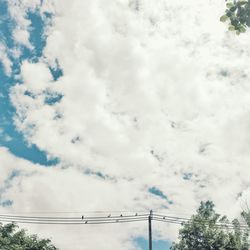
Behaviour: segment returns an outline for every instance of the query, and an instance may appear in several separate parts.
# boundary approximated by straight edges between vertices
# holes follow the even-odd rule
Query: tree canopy
[[[222,228],[218,226],[218,223],[229,223],[228,219],[224,216],[221,216],[215,212],[213,202],[209,201],[205,202],[201,202],[196,214],[192,216],[190,222],[184,223],[182,227],[179,232],[179,242],[172,245],[171,250],[248,250],[250,246],[248,239],[248,231],[242,232],[239,227],[240,225],[237,219],[233,221],[233,228]]]
[[[229,25],[228,29],[231,31],[235,31],[238,35],[245,32],[247,27],[250,27],[250,1],[248,0],[236,0],[232,1],[227,1],[225,13],[220,19],[223,23],[228,21]]]
[[[0,249],[5,250],[55,250],[59,249],[57,248],[53,245],[52,244],[50,239],[40,239],[35,235],[27,235],[26,231],[24,229],[18,230],[18,226],[12,223],[8,224],[5,225],[1,224],[0,225]]]

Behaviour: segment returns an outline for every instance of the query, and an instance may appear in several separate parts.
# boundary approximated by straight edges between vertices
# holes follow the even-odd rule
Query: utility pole
[[[149,236],[149,250],[152,250],[152,224],[151,226],[153,212],[154,211],[150,210],[150,213],[148,217],[148,222]]]

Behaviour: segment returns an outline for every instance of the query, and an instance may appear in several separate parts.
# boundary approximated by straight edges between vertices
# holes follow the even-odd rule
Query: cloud
[[[4,69],[4,71],[6,75],[10,75],[12,71],[12,63],[10,59],[9,58],[6,48],[7,47],[3,45],[5,44],[0,44],[0,60],[2,65]]]
[[[47,152],[49,157],[58,157],[61,165],[54,169],[39,169],[39,173],[15,184],[6,195],[15,201],[13,205],[17,210],[25,207],[17,207],[26,201],[30,212],[39,208],[50,209],[74,209],[80,206],[90,210],[118,208],[167,210],[167,212],[179,214],[193,211],[201,200],[210,199],[214,200],[220,212],[233,216],[239,212],[240,194],[249,188],[249,139],[248,135],[249,123],[249,70],[246,66],[249,61],[249,33],[237,37],[226,30],[226,26],[218,21],[225,8],[224,2],[189,0],[184,2],[162,1],[113,1],[105,2],[96,0],[90,1],[73,0],[61,2],[55,1],[47,7],[54,15],[51,26],[46,30],[47,39],[42,58],[36,63],[27,61],[23,62],[20,76],[24,83],[15,85],[11,91],[11,100],[17,111],[15,122],[17,129],[23,133],[28,142]],[[125,239],[128,245],[131,234],[122,232],[112,249],[131,249],[122,243]],[[64,74],[54,82],[48,67],[60,67]],[[165,200],[147,191],[154,187],[174,203],[169,205]],[[168,228],[168,234],[173,239],[176,235],[176,229]],[[159,237],[164,235],[165,229],[159,225]],[[47,101],[49,96],[61,96],[52,102]],[[20,187],[23,191],[21,195],[16,196]],[[108,249],[102,246],[91,249]],[[106,177],[101,179],[96,173]],[[61,234],[56,230],[55,235]]]
[[[32,46],[29,40],[29,33],[28,31],[23,29],[18,28],[13,31],[13,37],[16,42],[22,45],[24,45],[29,48],[32,49]]]
[[[72,168],[63,169],[58,166],[54,168],[45,168],[41,166],[16,157],[11,154],[4,148],[0,148],[0,160],[2,169],[0,183],[2,183],[0,197],[0,202],[2,203],[7,200],[14,201],[10,208],[5,206],[1,208],[2,213],[34,214],[32,216],[62,216],[62,213],[58,215],[57,212],[66,211],[66,216],[72,216],[92,215],[89,211],[93,211],[97,209],[100,211],[118,211],[126,209],[127,211],[134,210],[134,205],[139,210],[144,209],[145,203],[141,204],[142,199],[147,200],[148,206],[150,206],[151,200],[145,194],[144,190],[137,189],[134,184],[126,180],[110,180],[104,179],[96,175],[84,174],[81,170]],[[141,223],[137,224],[131,223],[127,225],[120,224],[116,225],[106,225],[96,226],[92,225],[70,226],[57,225],[48,227],[32,225],[22,225],[30,230],[30,232],[39,233],[40,236],[52,238],[56,245],[62,249],[69,249],[69,245],[75,249],[82,249],[83,244],[88,249],[111,249],[115,247],[118,249],[133,249],[133,238],[144,233],[147,225]],[[98,216],[107,216],[109,212],[103,213]],[[64,237],[67,230],[67,238]],[[156,199],[155,203],[160,203]],[[102,233],[96,233],[101,230]]]
[[[27,86],[27,89],[33,93],[40,92],[47,88],[46,84],[49,84],[52,79],[50,72],[47,66],[43,63],[37,63],[35,64],[24,61],[22,64],[21,68],[21,72],[23,80],[24,81],[26,86]],[[36,76],[36,80],[34,83],[34,76]]]
[[[12,20],[14,23],[15,27],[12,31],[12,36],[16,44],[19,45],[23,46],[31,50],[35,47],[31,44],[30,37],[31,21],[28,14],[33,13],[39,13],[43,20],[44,19],[46,18],[46,13],[49,14],[47,13],[53,14],[53,2],[55,1],[50,1],[44,0],[46,1],[34,0],[27,0],[23,1],[19,0],[8,1],[8,9],[9,15]]]

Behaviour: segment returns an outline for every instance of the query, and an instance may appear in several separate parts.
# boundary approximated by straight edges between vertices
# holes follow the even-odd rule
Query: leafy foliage
[[[227,8],[224,15],[220,17],[220,21],[224,22],[229,21],[229,28],[227,28],[231,31],[235,31],[238,35],[245,32],[247,27],[250,27],[250,1],[248,0],[235,0],[227,3],[226,6]]]
[[[179,232],[179,243],[174,243],[171,249],[174,250],[248,250],[250,246],[248,240],[248,232],[242,232],[240,229],[238,220],[235,220],[232,222],[234,226],[233,229],[227,228],[225,229],[218,226],[218,223],[222,223],[225,224],[229,222],[227,218],[224,215],[223,217],[216,213],[215,214],[214,205],[210,200],[206,202],[201,202],[200,206],[196,214],[192,216],[190,222],[184,223],[182,228]]]
[[[250,229],[250,212],[248,208],[248,211],[243,211],[241,214],[248,226]]]
[[[23,229],[16,231],[18,228],[18,226],[12,223],[4,225],[0,224],[0,249],[3,250],[56,250],[57,248],[50,243],[52,242],[48,239],[40,239],[35,235],[27,235],[25,231]]]

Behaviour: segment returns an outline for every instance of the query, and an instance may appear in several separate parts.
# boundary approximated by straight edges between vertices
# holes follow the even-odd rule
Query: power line
[[[244,230],[248,230],[248,227],[246,226],[240,226],[236,227],[233,225],[223,224],[225,225],[221,224],[215,224],[214,226],[215,228],[224,229],[230,229],[235,230],[233,229]],[[180,221],[176,221],[170,220],[164,219],[166,220],[161,219],[153,218],[154,221],[157,221],[166,223],[171,224],[175,224],[182,225],[189,224],[189,222],[184,222],[184,223]],[[200,224],[198,221],[196,224]],[[194,223],[193,221],[192,223]]]
[[[103,213],[101,214],[116,213],[134,213],[132,214],[139,213],[147,213],[147,211],[145,210],[140,210],[142,211],[136,210],[138,211],[124,210],[100,210],[94,211],[86,210],[82,210],[80,211],[45,211],[35,211],[29,212],[31,211],[26,212],[22,211],[23,212],[19,212],[11,213],[14,215],[18,213],[19,214],[98,214]],[[9,215],[11,215],[10,213]]]
[[[108,222],[115,222],[132,221],[145,220],[148,218],[146,217],[142,217],[140,218],[136,218],[124,219],[120,218],[100,219],[95,219],[71,220],[52,220],[34,219],[22,219],[4,218],[0,219],[0,221],[5,221],[22,222],[32,222],[55,223],[63,223],[68,224],[73,223],[77,223],[81,224],[87,222],[99,222],[103,223]]]
[[[198,221],[197,222],[192,220],[192,219],[185,218],[173,216],[161,215],[154,214],[153,219],[153,220],[158,221],[175,224],[179,224],[181,225],[190,223],[199,224],[201,223]],[[215,227],[227,229],[240,229],[245,230],[249,228],[247,224],[241,224],[235,225],[234,223],[226,222],[217,222],[216,224],[215,222]],[[206,223],[204,224],[209,224],[209,221],[204,220],[202,221]]]
[[[139,221],[143,221],[147,220],[148,216],[147,214],[136,214],[138,213],[131,215],[123,215],[123,214],[112,216],[111,214],[104,216],[84,216],[84,215],[77,217],[50,217],[32,216],[10,215],[0,215],[0,221],[9,222],[23,223],[40,224],[94,224],[98,224],[115,223],[132,222]]]
[[[121,212],[120,215],[114,215],[109,214],[105,216],[84,216],[84,215],[76,217],[63,217],[41,216],[28,216],[18,215],[4,214],[0,214],[0,221],[4,222],[8,222],[38,224],[60,224],[67,225],[74,224],[72,225],[79,224],[102,224],[115,223],[132,222],[143,221],[147,220],[150,214],[146,213],[140,214],[136,213],[132,215],[123,215]],[[188,218],[166,215],[160,214],[151,214],[151,219],[155,221],[181,225],[191,223],[189,222],[196,223],[192,219]],[[230,229],[235,229],[235,228],[239,229],[244,230],[248,229],[248,225],[244,224],[240,224],[236,225],[232,223],[228,222],[218,222],[215,226],[219,228]]]
[[[121,212],[120,215],[111,216],[111,214],[109,214],[105,216],[83,216],[85,215],[74,217],[57,217],[39,216],[28,216],[16,215],[4,214],[0,214],[0,219],[3,218],[12,218],[29,219],[36,219],[61,220],[77,220],[85,218],[86,219],[97,219],[114,218],[131,218],[144,217],[149,215],[147,214],[139,214],[137,213],[133,215],[123,215]]]
[[[106,216],[87,216],[83,214],[80,216],[75,217],[71,217],[33,216],[26,216],[18,214],[14,215],[10,214],[0,214],[0,222],[5,222],[25,224],[56,225],[102,225],[122,223],[131,223],[148,221],[149,243],[149,250],[152,250],[152,221],[162,222],[164,223],[180,225],[196,224],[204,223],[209,226],[210,225],[209,221],[203,220],[200,222],[189,218],[174,216],[159,214],[153,214],[152,209],[149,213],[135,213],[128,215],[126,215],[120,212],[119,215],[113,215],[110,213],[106,214]],[[223,222],[219,221],[213,225],[214,228],[218,228],[224,230],[249,230],[248,225],[244,224],[236,224],[228,222],[227,221]]]
[[[22,221],[6,219],[1,219],[0,221],[3,222],[8,222],[24,224],[41,224],[52,225],[50,224],[57,225],[82,225],[86,224],[89,225],[96,224],[94,225],[101,224],[106,224],[123,223],[134,222],[147,221],[147,217],[143,219],[125,220],[118,220],[100,221],[88,221],[88,220],[76,222],[69,222],[51,221]]]

